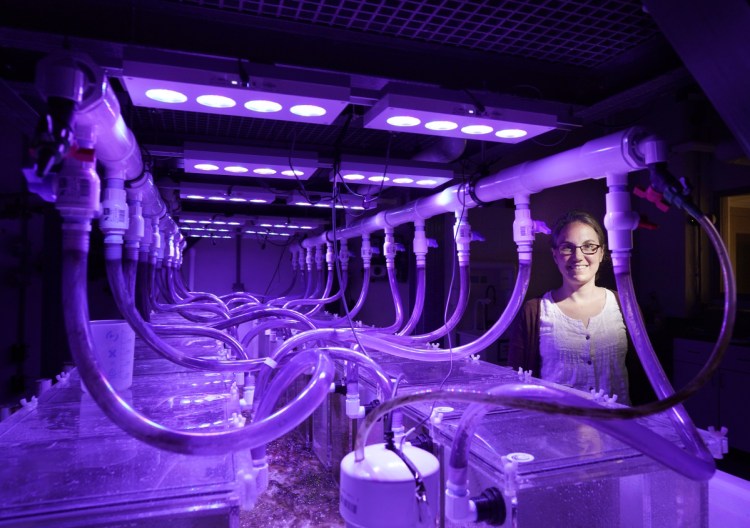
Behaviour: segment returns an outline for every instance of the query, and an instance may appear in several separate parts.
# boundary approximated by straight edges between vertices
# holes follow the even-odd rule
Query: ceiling
[[[0,111],[15,117],[21,127],[29,131],[44,105],[33,83],[35,61],[61,47],[84,51],[109,72],[127,124],[133,131],[158,182],[173,187],[187,182],[260,186],[279,195],[299,189],[300,182],[199,176],[182,171],[182,143],[191,142],[311,151],[330,162],[341,155],[363,155],[392,162],[412,159],[441,141],[433,136],[364,128],[363,117],[389,83],[399,83],[417,89],[440,88],[463,94],[480,104],[483,98],[498,94],[520,98],[532,108],[553,104],[561,128],[518,144],[501,144],[471,139],[462,150],[442,162],[460,177],[470,178],[517,159],[538,155],[540,149],[572,148],[579,138],[610,131],[627,122],[655,99],[692,86],[694,81],[651,17],[637,0],[466,0],[316,0],[138,0],[120,1],[5,1],[0,37],[3,81],[0,85]],[[134,106],[121,79],[123,61],[130,53],[162,49],[188,62],[214,58],[231,59],[252,75],[253,65],[273,65],[303,72],[331,72],[345,75],[351,91],[348,107],[330,126]],[[246,211],[248,205],[176,202],[172,205],[188,212]],[[330,170],[320,169],[304,185],[306,193],[326,193],[331,191]],[[381,196],[381,205],[411,199],[428,191],[420,189],[386,189]],[[253,214],[289,216],[300,214],[281,200],[275,204],[254,206]],[[326,211],[311,211],[304,215],[323,215]],[[355,192],[373,193],[359,186]]]

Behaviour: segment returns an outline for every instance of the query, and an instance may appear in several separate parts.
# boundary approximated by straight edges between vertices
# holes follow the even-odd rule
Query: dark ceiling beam
[[[750,157],[750,98],[748,90],[750,83],[750,6],[746,0],[697,1],[687,3],[683,0],[644,0],[645,6],[728,127],[742,146],[745,153]]]

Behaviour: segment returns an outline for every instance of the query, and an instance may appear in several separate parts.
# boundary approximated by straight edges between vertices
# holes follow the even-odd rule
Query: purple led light
[[[370,181],[379,183],[380,182],[385,182],[390,181],[390,178],[386,176],[378,175],[374,175],[376,176],[371,176],[367,179]]]
[[[261,113],[271,113],[278,112],[282,110],[282,105],[274,101],[266,100],[250,100],[252,101],[247,101],[244,105],[245,108],[251,111]]]
[[[249,202],[254,203],[267,203],[267,200],[258,198],[253,198],[255,199],[250,199]]]
[[[175,90],[163,89],[150,89],[145,92],[146,97],[155,101],[170,104],[177,104],[186,102],[188,98],[186,95]]]
[[[442,120],[437,120],[425,123],[425,128],[435,131],[449,131],[458,128],[458,124],[452,121]]]
[[[411,178],[405,177],[399,177],[401,178],[397,178],[393,179],[393,183],[400,184],[409,184],[414,182],[415,181]]]
[[[196,169],[202,171],[215,171],[219,169],[220,168],[216,165],[208,163],[200,163],[193,166]]]
[[[230,196],[229,201],[234,202],[247,202],[247,199],[240,197],[231,197]]]
[[[261,175],[272,175],[277,173],[278,172],[274,169],[268,168],[262,167],[264,168],[257,168],[253,170],[253,173]]]
[[[244,173],[248,172],[249,169],[245,167],[239,166],[228,166],[224,167],[224,171],[226,171],[232,173]]]
[[[354,173],[350,173],[352,174],[346,174],[342,176],[343,179],[351,181],[357,181],[365,179],[365,175]]]
[[[236,221],[230,221],[229,220],[228,225],[238,226],[242,224],[241,223]]]
[[[188,219],[184,219],[186,220],[182,220],[182,222],[188,224],[192,224],[197,223],[196,220]]]
[[[287,176],[304,176],[304,172],[300,170],[285,170],[281,172],[282,175]]]
[[[471,135],[483,135],[491,133],[494,129],[490,126],[486,125],[468,125],[461,128],[461,132]]]
[[[205,199],[205,196],[199,195],[187,195],[186,198],[189,199],[197,200],[201,200]]]
[[[302,117],[318,117],[322,116],[326,114],[326,109],[320,106],[307,104],[299,104],[291,107],[290,110],[291,113]]]
[[[214,201],[226,201],[226,198],[222,196],[211,196],[207,199]]]
[[[496,132],[495,135],[500,138],[512,139],[519,138],[526,136],[529,133],[525,130],[521,129],[504,129]]]
[[[485,111],[478,115],[472,102],[460,100],[465,98],[460,94],[442,90],[430,92],[415,90],[411,94],[403,93],[389,93],[382,98],[365,114],[364,127],[385,130],[399,130],[445,137],[465,138],[474,138],[486,141],[509,143],[518,143],[552,130],[559,126],[556,114],[551,112],[540,112],[504,106],[508,101],[500,97],[494,99],[490,96],[485,103]],[[409,116],[425,125],[417,127],[404,127],[397,119]],[[491,133],[504,130],[522,130],[527,133],[523,135],[512,133]]]
[[[196,98],[196,102],[204,106],[212,108],[230,108],[236,106],[236,101],[228,97],[220,95],[206,94],[208,95],[201,95]]]
[[[301,206],[311,206],[312,204],[308,202],[298,201],[300,202],[294,202],[294,205]]]
[[[421,122],[421,120],[415,117],[406,115],[399,115],[388,118],[386,121],[388,124],[397,127],[411,127],[419,125]]]
[[[428,186],[432,186],[437,185],[437,181],[429,179],[423,179],[416,181],[417,185]]]
[[[259,86],[273,86],[273,91],[256,90],[237,85],[216,86],[215,81],[216,73],[197,69],[165,67],[161,64],[137,61],[124,61],[122,79],[133,103],[137,106],[156,108],[174,108],[174,102],[164,102],[146,96],[146,92],[153,89],[168,90],[181,94],[187,98],[181,105],[181,110],[199,112],[210,112],[228,115],[321,124],[332,124],[349,103],[351,91],[342,75],[306,75],[295,76],[294,80],[285,79],[283,74],[277,79],[270,70],[259,77]],[[201,97],[208,95],[224,98],[220,99]]]

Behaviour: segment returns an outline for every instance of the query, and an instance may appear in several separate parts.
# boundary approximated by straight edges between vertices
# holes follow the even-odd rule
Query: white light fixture
[[[181,183],[179,187],[179,193],[182,200],[210,202],[232,202],[238,205],[240,204],[250,206],[254,204],[261,204],[272,203],[277,197],[277,195],[267,190],[253,187],[243,186],[232,186],[197,183]]]
[[[137,106],[219,114],[320,124],[332,124],[350,102],[349,78],[344,75],[266,65],[243,63],[239,65],[235,60],[198,57],[168,52],[127,50],[123,66],[123,81],[133,103]]]
[[[292,181],[296,179],[307,180],[312,176],[319,164],[316,153],[310,152],[287,151],[283,150],[193,143],[188,142],[184,144],[183,152],[184,156],[184,172],[196,174],[217,174],[247,178],[271,178]]]
[[[389,85],[384,96],[365,114],[364,123],[366,128],[415,133],[507,143],[517,143],[560,127],[556,116],[564,110],[554,103],[488,93],[467,94],[463,92],[398,85]]]
[[[356,157],[343,157],[339,172],[343,181],[364,183],[375,186],[426,188],[434,188],[453,180],[454,174],[452,170],[445,169],[444,165],[440,164],[402,160],[395,162],[391,161],[386,165],[384,161],[372,158]]]
[[[188,234],[201,233],[233,233],[266,234],[271,232],[283,237],[291,236],[296,233],[309,232],[327,225],[327,220],[316,218],[282,217],[246,215],[234,215],[230,217],[222,216],[216,214],[191,212],[183,214],[179,219],[180,230]]]

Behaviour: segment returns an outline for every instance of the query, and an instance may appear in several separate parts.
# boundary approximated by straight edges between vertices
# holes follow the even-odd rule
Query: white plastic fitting
[[[417,267],[424,267],[428,250],[428,243],[425,232],[425,224],[424,220],[419,219],[414,222],[415,230],[413,244],[413,251],[415,255]]]
[[[346,239],[342,239],[340,242],[339,256],[339,260],[341,264],[342,271],[348,271],[348,263],[352,253],[349,252]]]
[[[335,260],[335,256],[333,247],[333,243],[327,241],[326,246],[325,261],[329,271],[333,271],[333,265]]]
[[[470,250],[471,234],[471,228],[468,222],[465,211],[464,213],[456,212],[456,221],[454,227],[454,234],[456,243],[459,266],[467,266],[469,263]]]
[[[372,255],[372,248],[369,233],[362,236],[361,252],[361,256],[363,260],[363,265],[364,269],[369,269],[371,265]]]
[[[308,271],[312,271],[315,258],[316,247],[312,246],[313,247],[308,247],[306,252],[305,261],[306,267]]]
[[[445,513],[447,518],[454,522],[458,523],[473,522],[477,520],[477,512],[475,503],[470,498],[468,492],[467,485],[455,485],[449,480],[446,485],[445,496]]]
[[[346,401],[345,405],[347,417],[351,419],[359,419],[364,418],[365,414],[365,407],[360,404],[360,398],[358,394],[351,395],[347,394],[346,397]]]
[[[107,176],[104,180],[104,189],[100,212],[99,225],[100,229],[107,235],[124,235],[129,226],[129,214],[127,202],[127,194],[124,188],[124,177],[113,177]]]
[[[395,258],[396,252],[395,242],[393,232],[393,228],[389,227],[385,227],[385,235],[383,247],[383,254],[386,259],[387,266],[391,267]]]
[[[647,165],[649,165],[660,162],[666,162],[668,158],[668,148],[665,141],[654,136],[649,136],[642,140],[639,147]]]
[[[65,157],[62,168],[58,174],[54,183],[54,191],[57,197],[55,205],[65,221],[77,223],[89,222],[99,214],[100,206],[100,180],[96,170],[96,161],[93,156],[89,159],[77,157]],[[81,146],[92,148],[94,144],[93,130],[89,127],[76,124],[75,130],[76,141]]]

